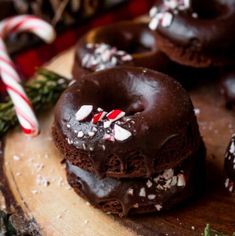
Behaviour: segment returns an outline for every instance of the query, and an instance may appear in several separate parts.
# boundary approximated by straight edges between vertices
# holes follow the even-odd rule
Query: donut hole
[[[149,49],[151,48],[148,48],[144,45],[140,43],[142,42],[134,42],[126,49],[124,50],[126,51],[130,54],[134,54],[143,53],[151,50]]]
[[[223,15],[226,14],[229,9],[228,6],[217,0],[209,0],[205,1],[194,1],[192,2],[192,6],[193,12],[195,12],[197,13],[199,18],[202,19],[211,19],[218,18]]]
[[[127,90],[125,93],[125,88],[118,88],[117,84],[116,91],[110,90],[107,91],[102,94],[102,99],[100,102],[99,106],[103,108],[106,111],[111,111],[115,109],[119,109],[125,112],[127,117],[128,116],[132,116],[137,113],[143,112],[145,109],[145,105],[140,96],[136,96],[134,95],[132,96],[127,94]],[[118,92],[122,90],[122,93]]]
[[[124,50],[130,54],[137,54],[149,52],[153,49],[155,44],[155,40],[153,36],[150,32],[146,31],[145,31],[138,35],[137,39],[136,40],[133,36],[131,39],[127,46],[127,47],[121,49]],[[120,45],[119,45],[120,47],[122,46]]]
[[[119,109],[125,111],[127,108],[129,103],[131,103],[131,100],[123,94],[123,96],[122,97],[119,91],[111,93],[108,91],[106,92],[104,92],[102,96],[102,100],[100,102],[100,107],[101,107],[106,111],[111,111],[115,109]]]
[[[133,116],[136,114],[144,113],[150,109],[154,104],[153,100],[158,94],[158,86],[160,86],[157,81],[150,79],[153,75],[144,68],[140,68],[139,74],[135,75],[126,71],[128,67],[131,70],[128,66],[127,68],[122,70],[119,68],[116,73],[114,69],[107,70],[106,72],[100,72],[96,74],[99,84],[98,88],[94,85],[94,93],[98,94],[92,98],[95,99],[94,104],[99,107],[101,107],[107,112],[111,111],[115,109],[119,109],[125,112],[127,116]]]
[[[113,47],[115,47],[119,50],[123,50],[129,54],[138,54],[147,53],[152,51],[157,47],[156,42],[156,40],[153,32],[146,27],[142,27],[131,24],[128,24],[125,23],[121,24],[117,24],[113,26],[108,26],[104,28],[99,29],[93,34],[95,35],[90,35],[91,41],[94,43],[105,43]]]

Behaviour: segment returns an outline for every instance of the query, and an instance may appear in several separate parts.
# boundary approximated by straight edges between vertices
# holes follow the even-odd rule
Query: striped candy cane
[[[6,89],[13,102],[18,119],[24,133],[31,136],[36,136],[39,132],[39,126],[31,105],[29,100],[26,95],[20,83],[20,77],[16,71],[13,63],[8,55],[6,47],[4,43],[3,39],[10,34],[15,33],[26,31],[33,33],[48,43],[52,42],[55,37],[55,32],[51,26],[47,23],[34,16],[22,15],[23,16],[12,17],[6,19],[0,23],[0,72],[1,78],[6,87]]]
[[[0,23],[0,34],[3,38],[12,33],[26,32],[30,32],[33,33],[39,37],[43,40],[48,43],[51,43],[55,38],[55,32],[51,25],[50,25],[46,22],[34,16],[28,15],[20,15],[22,16],[11,17],[4,20]]]

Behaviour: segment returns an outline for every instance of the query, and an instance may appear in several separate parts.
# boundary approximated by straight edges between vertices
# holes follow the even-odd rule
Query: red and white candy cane
[[[36,136],[39,132],[39,126],[31,105],[29,100],[26,95],[23,88],[20,83],[20,77],[16,71],[13,63],[8,55],[6,47],[3,40],[10,34],[15,33],[26,31],[33,33],[48,43],[52,42],[55,38],[55,31],[49,24],[42,20],[36,17],[27,15],[23,15],[21,16],[11,17],[4,20],[0,23],[0,75],[3,82],[9,95],[10,96],[15,107],[16,114],[18,118],[19,122],[22,127],[24,133],[31,136]]]
[[[45,42],[50,43],[55,39],[55,35],[56,35],[54,30],[53,27],[46,22],[37,17],[29,15],[19,15],[21,16],[11,17],[6,19],[0,22],[0,34],[3,38],[12,33],[26,32],[30,32],[33,33],[45,41]]]

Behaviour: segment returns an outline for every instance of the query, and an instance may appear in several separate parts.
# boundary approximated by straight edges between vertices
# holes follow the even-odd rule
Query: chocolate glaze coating
[[[75,165],[101,176],[124,177],[131,177],[150,176],[164,169],[173,168],[178,165],[181,161],[189,157],[197,150],[201,140],[196,119],[191,101],[188,95],[178,82],[166,75],[153,71],[141,68],[123,67],[119,67],[90,74],[75,83],[62,94],[56,106],[53,133],[55,143],[65,158]],[[118,108],[126,112],[127,121],[122,121],[121,126],[131,132],[131,137],[123,142],[115,141],[113,142],[103,139],[105,128],[101,125],[96,126],[97,130],[96,134],[91,137],[81,138],[77,138],[77,133],[80,129],[85,133],[94,128],[89,120],[82,122],[78,122],[75,118],[75,114],[81,106],[88,104],[93,105],[94,109],[100,107],[109,112],[110,111]]]
[[[167,27],[159,26],[156,31],[159,37],[159,48],[173,60],[183,64],[198,67],[205,67],[213,65],[226,65],[235,63],[235,47],[234,43],[235,39],[235,34],[231,33],[235,27],[235,0],[191,0],[191,9],[180,11],[176,14],[172,11],[173,17],[172,23]],[[163,6],[163,0],[158,0],[156,6],[160,8]],[[192,13],[197,13],[198,17],[193,17]]]
[[[230,109],[234,109],[235,107],[235,71],[231,71],[226,73],[222,76],[222,78],[220,82],[220,92],[223,96],[225,100],[226,104],[226,106]]]
[[[107,177],[103,179],[98,178],[92,173],[83,170],[78,167],[71,165],[71,163],[67,163],[67,177],[70,184],[78,194],[87,200],[96,207],[101,209],[107,213],[117,214],[120,216],[124,216],[128,214],[132,214],[167,210],[185,200],[199,191],[203,187],[204,177],[204,162],[205,150],[203,144],[198,151],[194,155],[190,157],[173,170],[169,169],[156,176],[148,179],[124,179],[120,180]]]
[[[72,71],[74,78],[80,78],[80,77],[93,71],[87,69],[82,66],[82,58],[91,51],[87,48],[87,44],[95,44],[104,43],[117,48],[118,50],[122,50],[126,52],[132,56],[132,60],[130,61],[119,63],[119,64],[127,66],[127,65],[138,66],[144,67],[164,72],[170,63],[170,61],[163,53],[159,51],[155,33],[150,30],[146,24],[130,21],[120,22],[109,25],[96,28],[90,31],[79,40],[77,44],[73,68]]]
[[[235,135],[233,135],[230,141],[226,150],[225,157],[224,165],[225,173],[225,187],[231,192],[235,192]]]

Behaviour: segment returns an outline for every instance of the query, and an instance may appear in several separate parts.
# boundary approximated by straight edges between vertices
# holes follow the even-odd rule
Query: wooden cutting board
[[[17,202],[22,208],[27,215],[34,218],[39,225],[43,235],[96,236],[104,235],[109,236],[121,235],[125,236],[138,235],[201,235],[207,222],[210,223],[212,227],[220,231],[230,234],[235,230],[235,197],[226,192],[223,187],[223,157],[226,146],[233,132],[235,132],[235,114],[224,109],[222,101],[214,85],[209,83],[190,92],[195,108],[199,110],[198,118],[200,129],[207,147],[208,180],[206,186],[206,192],[203,196],[184,205],[172,211],[159,214],[144,215],[121,219],[105,214],[98,210],[92,207],[86,202],[75,194],[73,190],[69,187],[66,181],[64,167],[61,163],[61,158],[53,144],[51,136],[51,124],[53,120],[53,111],[40,115],[40,122],[42,130],[40,136],[32,139],[25,136],[17,129],[10,132],[6,139],[4,163],[4,170],[9,182],[9,185]],[[66,76],[70,76],[70,71],[73,58],[73,48],[54,60],[47,67]]]

